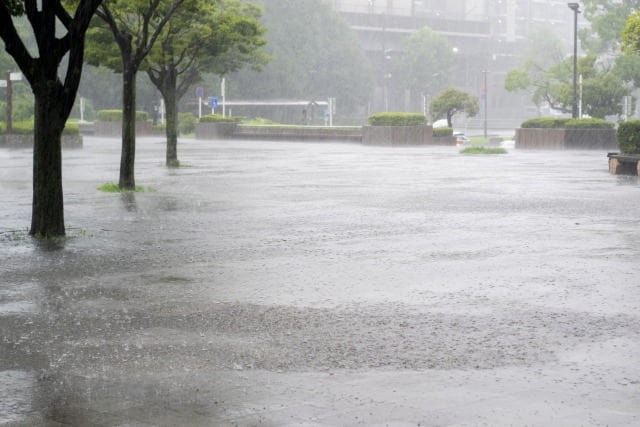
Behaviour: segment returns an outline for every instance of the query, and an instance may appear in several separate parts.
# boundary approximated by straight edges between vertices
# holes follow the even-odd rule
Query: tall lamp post
[[[483,102],[484,120],[483,126],[484,128],[484,138],[486,139],[488,135],[487,128],[487,119],[488,111],[487,113],[488,105],[488,95],[487,78],[488,70],[482,70],[483,76],[483,89],[482,98]]]
[[[579,7],[580,7],[579,3],[568,3],[568,7],[574,12],[574,39],[573,70],[573,97],[572,114],[572,118],[578,118],[577,89],[577,27],[578,15],[580,12]]]

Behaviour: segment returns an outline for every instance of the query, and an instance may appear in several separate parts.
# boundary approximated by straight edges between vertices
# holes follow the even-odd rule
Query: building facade
[[[392,82],[385,65],[386,52],[402,52],[404,39],[425,25],[447,38],[455,53],[453,86],[480,98],[482,108],[486,95],[487,110],[480,113],[476,118],[457,123],[457,127],[474,128],[483,127],[485,119],[495,129],[516,127],[523,119],[535,116],[538,112],[525,93],[508,93],[504,89],[504,80],[508,71],[521,65],[523,58],[519,53],[523,51],[524,42],[528,34],[538,26],[547,25],[564,43],[568,55],[572,50],[573,34],[573,14],[565,1],[544,0],[325,0],[339,13],[356,32],[375,70],[379,70],[376,77],[377,85],[370,107],[371,112],[388,110],[399,111],[422,111],[425,107],[416,102],[416,98],[401,88],[401,82]]]

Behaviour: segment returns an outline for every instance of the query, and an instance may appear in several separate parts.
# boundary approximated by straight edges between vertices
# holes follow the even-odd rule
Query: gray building
[[[573,14],[565,1],[543,0],[325,0],[336,10],[340,12],[348,23],[358,34],[362,45],[377,72],[377,88],[372,98],[370,112],[385,111],[422,111],[423,106],[416,102],[416,97],[406,93],[400,82],[393,82],[386,70],[385,60],[389,58],[384,52],[402,52],[403,40],[417,30],[425,26],[446,37],[455,51],[453,86],[481,98],[487,93],[487,120],[491,129],[507,129],[515,127],[524,119],[539,114],[525,93],[508,93],[504,89],[504,79],[508,70],[518,67],[523,59],[519,55],[526,37],[536,26],[544,24],[552,28],[558,37],[565,42],[566,52],[570,55],[573,37]],[[455,126],[470,129],[483,127],[485,114],[483,110],[477,118],[460,120]],[[485,91],[485,76],[487,83]]]

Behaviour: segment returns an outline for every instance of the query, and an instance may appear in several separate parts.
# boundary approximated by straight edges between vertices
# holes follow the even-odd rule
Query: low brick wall
[[[516,131],[515,148],[519,149],[596,149],[607,150],[616,149],[617,145],[616,138],[616,133],[614,129],[550,129],[518,128]]]
[[[275,126],[261,126],[239,125],[233,134],[233,138],[246,139],[287,140],[308,141],[349,141],[358,142],[362,140],[362,133],[361,128],[345,127],[297,127]]]
[[[608,153],[609,163],[609,171],[611,174],[622,175],[640,175],[640,155],[623,155],[616,153]]]
[[[0,135],[0,147],[9,148],[33,148],[33,135],[3,134],[5,135]],[[77,148],[83,148],[83,139],[81,135],[62,135],[62,147],[74,149]]]
[[[424,126],[364,126],[362,129],[362,142],[366,145],[391,145],[395,146],[402,145],[432,145],[434,142],[432,126],[426,125]]]
[[[100,137],[121,137],[122,131],[122,122],[104,122],[96,121],[93,125],[93,135]],[[136,136],[149,136],[153,135],[152,126],[151,122],[144,122],[140,121],[136,123]]]
[[[446,136],[448,137],[433,137],[433,145],[434,145],[455,146],[457,142],[455,137],[451,136]]]
[[[195,123],[195,136],[197,140],[206,140],[227,139],[232,138],[237,127],[237,123]]]

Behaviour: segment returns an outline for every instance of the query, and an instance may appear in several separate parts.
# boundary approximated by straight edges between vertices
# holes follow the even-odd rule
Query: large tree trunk
[[[122,145],[119,184],[120,188],[128,190],[135,190],[135,185],[134,171],[135,167],[135,145],[136,93],[136,72],[135,67],[131,66],[129,61],[123,61],[124,65],[123,70],[123,106],[122,129]]]
[[[66,118],[59,115],[59,99],[55,90],[49,89],[42,93],[35,93],[35,118],[33,164],[33,191],[32,218],[30,234],[39,237],[60,237],[65,236],[62,180],[61,137]]]
[[[177,136],[178,114],[176,87],[177,83],[175,73],[169,73],[164,83],[166,85],[162,91],[163,97],[165,102],[166,114],[166,136],[167,140],[166,151],[166,167],[174,167],[178,166],[177,147]]]

